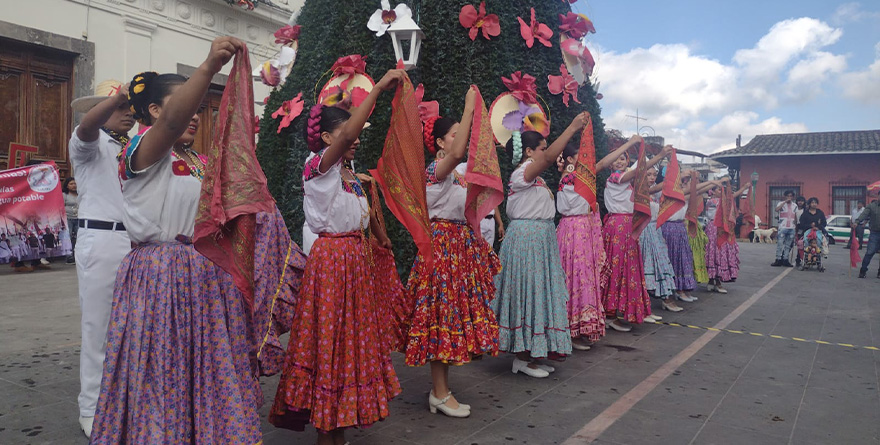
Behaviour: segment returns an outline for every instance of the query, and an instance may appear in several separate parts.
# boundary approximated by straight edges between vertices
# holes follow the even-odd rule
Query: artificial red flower
[[[301,28],[301,25],[292,26],[286,25],[279,29],[274,33],[274,37],[276,38],[275,43],[286,45],[298,40]]]
[[[358,55],[347,55],[349,56],[340,57],[331,68],[331,70],[335,76],[345,74],[364,74],[366,65],[365,57]]]
[[[421,121],[423,122],[432,117],[440,117],[439,106],[439,101],[423,101],[424,95],[424,86],[420,83],[414,91],[414,95],[418,104],[418,108]]]
[[[259,134],[260,130],[260,116],[255,116],[254,119],[254,132],[255,134]]]
[[[550,93],[555,95],[559,94],[563,95],[562,99],[565,106],[569,107],[569,94],[573,98],[575,102],[580,103],[577,96],[578,88],[578,83],[569,72],[563,63],[560,67],[561,76],[548,75],[548,84],[547,86]]]
[[[528,74],[522,74],[521,70],[511,74],[510,79],[502,77],[502,80],[505,86],[510,90],[512,95],[519,100],[527,104],[537,104],[536,78]]]
[[[277,133],[280,133],[282,129],[288,127],[292,121],[302,113],[304,106],[304,104],[301,91],[297,96],[290,100],[282,103],[281,107],[272,114],[272,118],[278,119],[279,115],[283,117],[279,125]]]
[[[470,29],[469,34],[470,40],[475,40],[480,29],[485,39],[491,40],[491,36],[496,36],[500,35],[501,30],[498,16],[494,14],[486,14],[485,2],[480,3],[479,12],[471,5],[466,5],[461,9],[459,17],[460,24],[464,27]]]
[[[185,160],[179,159],[172,163],[172,170],[174,175],[181,176],[191,176],[191,171]]]
[[[281,74],[277,67],[273,66],[272,61],[266,61],[262,66],[260,73],[261,81],[266,85],[272,87],[278,86],[281,81]]]
[[[532,48],[535,38],[546,47],[552,46],[549,40],[553,34],[552,30],[545,24],[537,22],[535,15],[535,9],[531,7],[531,20],[530,25],[527,25],[523,19],[517,16],[520,26],[521,35],[526,41],[527,48]]]
[[[581,14],[576,14],[572,12],[569,12],[565,15],[559,15],[560,21],[559,29],[561,33],[564,33],[575,39],[580,39],[589,33],[595,33],[596,31],[591,21],[585,16]]]

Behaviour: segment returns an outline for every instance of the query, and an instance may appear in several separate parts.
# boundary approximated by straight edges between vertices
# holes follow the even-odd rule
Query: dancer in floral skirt
[[[557,160],[557,166],[563,174],[556,197],[557,210],[562,216],[557,228],[557,239],[562,267],[565,272],[567,288],[569,293],[568,308],[569,325],[573,349],[585,351],[590,349],[590,344],[595,342],[605,335],[605,318],[601,298],[601,272],[605,259],[605,254],[602,238],[602,226],[598,211],[593,210],[587,200],[575,191],[575,166],[578,154],[578,145],[569,143]]]

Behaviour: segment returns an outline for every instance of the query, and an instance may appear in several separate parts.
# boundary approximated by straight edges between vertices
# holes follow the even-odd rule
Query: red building
[[[765,224],[776,225],[775,204],[782,200],[785,190],[793,190],[796,196],[815,197],[819,199],[821,209],[828,215],[837,214],[849,214],[857,201],[866,201],[866,186],[880,179],[880,130],[760,135],[743,145],[714,154],[710,158],[728,165],[733,178],[748,182],[753,172],[757,172],[759,177],[756,189],[756,213]]]

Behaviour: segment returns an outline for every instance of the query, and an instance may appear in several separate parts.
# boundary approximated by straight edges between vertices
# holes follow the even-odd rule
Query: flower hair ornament
[[[511,136],[512,142],[513,151],[512,156],[512,164],[517,165],[522,156],[523,148],[522,143],[521,132],[517,131],[514,131]]]
[[[440,116],[433,116],[426,119],[423,125],[423,141],[426,148],[432,155],[435,155],[437,150],[436,149],[435,139],[433,135],[434,127],[436,121],[440,119]]]
[[[131,82],[127,96],[133,116],[141,124],[146,125],[147,119],[149,115],[148,106],[149,108],[149,101],[148,86],[159,74],[155,72],[143,72],[134,76]]]
[[[310,110],[307,125],[307,144],[310,151],[317,154],[321,149],[321,133],[320,129],[321,119],[321,114],[325,106],[321,104],[315,104]]]

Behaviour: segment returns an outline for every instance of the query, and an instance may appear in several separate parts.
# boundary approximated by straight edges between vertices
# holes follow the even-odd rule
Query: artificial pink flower
[[[274,33],[274,37],[276,38],[275,43],[286,45],[298,40],[301,28],[301,26],[299,25],[294,26],[286,25],[279,29]]]
[[[418,108],[421,122],[423,122],[432,117],[440,117],[439,106],[439,101],[423,101],[424,95],[424,86],[419,83],[414,92],[415,99],[418,103]]]
[[[491,40],[491,36],[496,36],[500,35],[501,30],[498,16],[494,14],[487,14],[484,1],[480,3],[479,13],[473,5],[466,5],[461,9],[459,17],[460,24],[464,27],[469,29],[469,37],[474,41],[481,29],[483,35],[487,40]]]
[[[271,60],[263,63],[260,73],[261,81],[266,85],[271,87],[275,87],[280,84],[281,79],[280,72],[273,64],[272,66]]]
[[[511,92],[514,97],[527,104],[537,104],[536,78],[528,74],[522,74],[521,70],[511,74],[510,78],[501,77],[504,84]]]
[[[365,57],[357,54],[340,57],[331,68],[331,70],[335,76],[345,74],[364,74],[366,65]]]
[[[565,15],[559,15],[560,21],[559,31],[566,34],[573,39],[580,39],[589,33],[595,33],[596,31],[591,21],[585,16],[581,14],[576,14],[572,12],[569,12]]]
[[[531,20],[530,25],[527,25],[523,19],[517,16],[520,26],[521,35],[525,40],[528,48],[532,48],[535,38],[546,47],[552,46],[549,40],[553,34],[552,30],[545,24],[537,22],[535,15],[535,9],[531,7]]]
[[[550,93],[556,95],[561,94],[563,95],[562,99],[565,106],[569,107],[569,95],[573,98],[575,102],[580,103],[577,96],[578,90],[578,83],[569,72],[563,63],[560,67],[561,76],[548,75],[548,84],[547,86]]]
[[[297,96],[290,100],[282,103],[281,107],[272,114],[272,118],[276,119],[280,116],[283,117],[279,125],[277,133],[280,133],[282,129],[288,127],[292,121],[302,113],[304,106],[304,104],[301,91]]]
[[[572,38],[564,40],[561,44],[562,50],[566,53],[576,57],[580,64],[584,74],[587,77],[591,76],[595,65],[594,58],[589,50],[580,40]]]
[[[254,116],[254,132],[255,134],[259,134],[260,130],[260,116]]]

